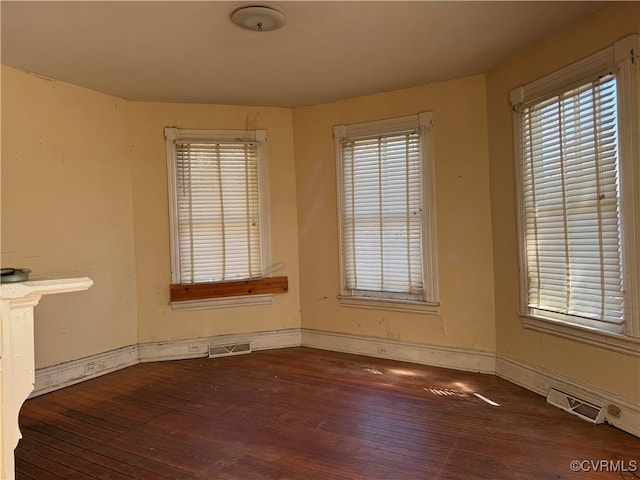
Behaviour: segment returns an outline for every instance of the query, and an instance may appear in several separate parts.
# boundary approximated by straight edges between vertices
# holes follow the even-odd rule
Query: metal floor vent
[[[251,353],[251,347],[249,342],[243,343],[228,345],[221,345],[209,346],[208,353],[208,357],[211,358],[226,356],[238,355]]]
[[[605,412],[604,407],[597,406],[586,401],[552,388],[547,397],[547,402],[592,423],[598,424],[604,422],[604,416]]]

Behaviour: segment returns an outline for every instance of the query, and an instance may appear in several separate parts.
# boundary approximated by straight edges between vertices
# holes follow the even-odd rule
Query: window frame
[[[438,297],[436,236],[435,229],[435,199],[433,167],[433,143],[432,139],[433,121],[433,112],[423,112],[418,114],[375,121],[346,125],[336,125],[333,130],[336,166],[337,190],[337,204],[339,263],[339,292],[338,299],[342,305],[349,307],[417,313],[440,314]],[[345,277],[342,222],[344,204],[342,143],[343,139],[375,135],[385,135],[408,130],[413,128],[420,129],[421,157],[422,221],[422,254],[423,300],[411,300],[396,298],[392,295],[385,295],[387,298],[354,295],[346,286]]]
[[[600,51],[538,80],[512,90],[510,97],[513,110],[513,130],[516,185],[517,223],[520,286],[519,313],[525,328],[555,335],[640,357],[639,273],[638,262],[640,255],[638,238],[640,234],[637,217],[640,210],[640,168],[638,162],[638,84],[636,52],[637,36],[631,35]],[[528,307],[528,275],[525,242],[524,213],[523,160],[520,155],[521,123],[520,109],[526,104],[535,104],[559,94],[573,89],[608,73],[614,73],[616,77],[619,157],[618,161],[620,194],[619,193],[623,276],[625,288],[624,333],[614,333],[598,327],[567,322],[552,315],[541,314]]]
[[[255,305],[271,303],[272,294],[288,291],[287,277],[270,277],[270,273],[275,270],[270,266],[270,238],[268,196],[268,184],[266,166],[266,146],[267,134],[266,130],[219,130],[185,129],[173,127],[165,127],[164,132],[166,144],[168,185],[169,221],[171,248],[171,276],[170,303],[175,310],[182,310],[230,307],[240,305]],[[258,179],[258,195],[260,223],[261,262],[262,276],[250,279],[229,280],[201,283],[182,283],[180,268],[180,244],[178,228],[176,154],[175,140],[211,141],[216,142],[255,142],[257,149]]]

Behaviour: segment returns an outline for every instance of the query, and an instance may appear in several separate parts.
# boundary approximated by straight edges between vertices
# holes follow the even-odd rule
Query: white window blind
[[[616,78],[609,75],[525,108],[521,112],[521,146],[525,242],[528,277],[528,307],[540,311],[572,316],[578,322],[580,318],[611,324],[614,330],[624,322],[624,304],[618,171]]]
[[[425,301],[425,262],[423,237],[425,230],[425,201],[423,191],[424,133],[415,115],[412,122],[399,122],[383,128],[365,128],[361,131],[338,130],[343,134],[337,136],[337,152],[340,158],[341,198],[341,253],[342,257],[343,293],[352,296],[421,301]]]
[[[186,284],[257,278],[263,276],[263,230],[261,210],[259,171],[260,142],[238,139],[199,138],[176,138],[172,140],[174,152],[174,206],[176,214],[174,218],[174,233],[175,251],[174,268],[178,269],[179,283]]]
[[[606,48],[528,84],[515,88],[510,95],[513,108],[518,179],[518,224],[521,296],[520,306],[525,328],[565,336],[619,351],[638,353],[637,342],[626,339],[640,336],[639,295],[640,224],[638,220],[640,183],[638,159],[638,120],[637,35],[630,35]]]

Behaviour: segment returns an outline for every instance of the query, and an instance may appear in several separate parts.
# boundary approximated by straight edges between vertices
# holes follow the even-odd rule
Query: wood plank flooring
[[[545,403],[545,399],[496,377],[305,348],[292,348],[217,359],[198,359],[141,364],[27,401],[20,414],[23,437],[15,453],[18,480],[110,480],[251,480],[255,479],[320,480],[390,479],[394,480],[545,479],[640,479],[634,472],[571,472],[571,460],[620,461],[628,467],[636,460],[640,470],[640,439],[606,425],[592,425]],[[474,394],[479,394],[500,406],[493,406]]]

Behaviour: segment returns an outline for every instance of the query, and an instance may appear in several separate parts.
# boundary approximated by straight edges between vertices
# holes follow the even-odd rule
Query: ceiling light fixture
[[[231,13],[231,21],[240,27],[255,31],[271,31],[282,27],[286,21],[286,17],[283,12],[271,6],[260,4],[241,6]]]

